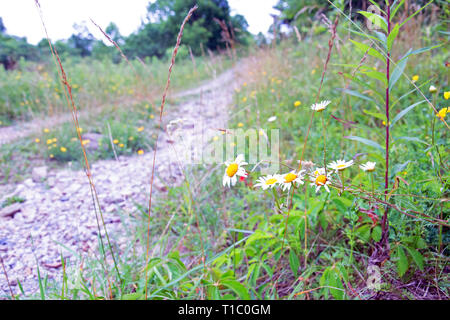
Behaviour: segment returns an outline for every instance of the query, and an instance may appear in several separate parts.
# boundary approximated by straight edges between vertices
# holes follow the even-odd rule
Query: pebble
[[[0,186],[2,190],[14,190],[12,194],[26,200],[22,203],[15,203],[0,210],[0,256],[4,263],[13,293],[19,294],[18,280],[27,296],[39,294],[39,284],[37,274],[37,263],[41,269],[41,277],[46,277],[50,280],[60,280],[62,274],[61,255],[68,261],[67,270],[74,270],[69,283],[75,279],[75,270],[79,270],[80,262],[73,252],[84,257],[98,255],[97,223],[88,178],[83,170],[75,171],[69,168],[51,171],[46,167],[33,168],[32,177],[15,186]],[[233,80],[233,72],[228,72],[206,84],[200,101],[198,96],[186,98],[186,102],[167,116],[173,119],[183,118],[185,125],[174,128],[183,138],[170,143],[165,142],[170,137],[165,133],[161,133],[156,158],[153,197],[159,192],[167,192],[167,187],[180,185],[184,178],[179,164],[175,152],[186,152],[186,142],[197,141],[207,142],[211,137],[204,137],[205,132],[209,134],[218,128],[225,128],[227,118],[227,106],[232,100],[232,87],[224,84]],[[131,222],[125,219],[141,215],[135,203],[139,203],[145,207],[148,203],[153,157],[153,151],[148,151],[143,156],[120,157],[119,161],[113,160],[101,160],[92,165],[92,176],[98,192],[99,201],[105,215],[105,222],[114,247],[125,250],[133,240],[125,236],[133,233],[129,229]],[[9,295],[9,289],[4,277],[3,270],[0,270],[0,300]],[[207,109],[214,112],[221,108],[220,117],[205,119]],[[90,147],[95,148],[98,136],[85,134],[84,138],[90,138]],[[204,131],[193,130],[192,123],[204,122]],[[134,244],[135,249],[145,253],[145,245]]]

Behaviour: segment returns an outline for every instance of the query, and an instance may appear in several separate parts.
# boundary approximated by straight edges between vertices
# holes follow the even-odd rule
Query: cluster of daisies
[[[306,172],[306,170],[293,171],[283,174],[274,174],[261,177],[257,179],[255,187],[260,187],[264,190],[280,185],[283,191],[288,190],[295,184],[296,186],[304,184],[305,177],[309,174],[310,181],[310,185],[315,188],[316,193],[323,187],[328,192],[330,192],[329,187],[332,181],[332,174],[334,174],[344,170],[354,164],[353,160],[348,161],[342,160],[332,161],[328,166],[329,170],[325,168],[317,168],[308,174]],[[248,163],[244,161],[244,156],[240,153],[233,162],[225,162],[226,169],[223,178],[223,186],[233,186],[236,184],[238,177],[245,179],[248,175],[244,168]],[[364,171],[372,173],[375,169],[376,162],[368,162],[359,166]]]

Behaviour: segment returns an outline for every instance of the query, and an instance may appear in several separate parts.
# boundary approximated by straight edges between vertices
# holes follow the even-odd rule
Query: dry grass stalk
[[[183,32],[185,25],[192,15],[193,13],[199,6],[196,5],[190,9],[182,24],[178,35],[176,44],[172,54],[171,63],[169,67],[168,76],[165,88],[163,94],[160,109],[160,113],[159,117],[158,128],[161,128],[163,112],[167,94],[170,84],[170,79],[173,67],[175,63],[175,59],[180,45]],[[150,244],[150,223],[152,203],[152,197],[154,177],[156,157],[157,148],[158,144],[159,133],[155,140],[155,145],[153,155],[152,172],[150,184],[150,191],[149,202],[148,217],[147,234],[146,257],[146,262],[149,258]],[[146,277],[145,288],[145,298],[147,301],[148,293],[148,288],[147,284],[148,280],[148,273],[145,268]]]

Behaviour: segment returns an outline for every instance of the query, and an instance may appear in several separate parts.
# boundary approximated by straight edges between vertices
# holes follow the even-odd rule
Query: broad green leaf
[[[134,292],[136,293],[124,294],[121,298],[121,300],[139,300],[143,295],[143,293],[141,292]]]
[[[377,242],[381,240],[382,231],[380,226],[378,225],[376,226],[372,229],[372,239]]]
[[[397,114],[395,118],[391,121],[390,128],[392,128],[394,124],[398,121],[410,111],[415,107],[420,104],[426,101],[427,100],[424,100],[417,102],[410,106],[406,108]]]
[[[338,270],[336,268],[332,268],[329,273],[328,278],[328,283],[330,287],[330,291],[333,297],[338,300],[342,300],[344,296],[344,293],[341,279],[340,278]]]
[[[370,239],[371,234],[371,230],[370,225],[366,224],[364,224],[364,225],[356,229],[356,232],[357,236],[363,240],[365,241],[363,242],[368,242]]]
[[[387,34],[388,32],[387,22],[386,19],[377,14],[364,11],[359,11],[357,12],[363,15],[370,21],[375,25],[382,28]]]
[[[370,140],[356,136],[345,136],[344,138],[360,142],[367,145],[371,146],[378,149],[382,151],[384,151],[384,149],[382,146],[377,143],[371,140]]]
[[[391,31],[387,38],[387,48],[389,52],[391,51],[392,47],[392,45],[398,34],[400,28],[398,24],[396,24],[394,28]]]
[[[209,298],[211,300],[220,300],[220,295],[218,287],[214,285],[209,285],[207,288],[208,299]]]
[[[291,247],[289,257],[289,261],[291,269],[296,277],[297,277],[299,265],[299,260],[297,255],[293,249]]]
[[[225,279],[227,280],[221,280],[220,282],[221,284],[235,292],[242,300],[250,300],[250,297],[246,288],[239,282],[235,280],[229,279]]]
[[[329,285],[329,279],[330,267],[327,267],[324,271],[319,281],[320,286],[323,287]],[[323,290],[325,300],[326,299],[328,299],[329,291],[328,287]]]
[[[370,55],[379,59],[384,62],[385,62],[386,58],[378,51],[372,48],[368,45],[350,39],[351,42],[361,51],[365,53],[367,51],[369,55]]]
[[[420,270],[423,270],[424,268],[424,259],[421,253],[415,249],[408,247],[406,247],[407,250],[412,257],[415,263],[416,263]]]
[[[405,274],[408,269],[409,266],[407,258],[403,249],[401,246],[398,246],[397,249],[397,259],[398,257],[397,264],[397,271],[399,276],[401,277]]]

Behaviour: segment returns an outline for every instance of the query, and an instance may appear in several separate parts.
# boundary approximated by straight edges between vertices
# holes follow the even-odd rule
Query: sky
[[[100,26],[105,29],[110,22],[114,22],[118,25],[120,33],[125,36],[137,30],[145,16],[148,0],[39,0],[47,30],[52,41],[69,38],[74,32],[73,25],[84,21],[92,34],[98,39],[104,38],[99,31],[90,21],[90,17]],[[8,34],[27,38],[29,43],[37,44],[45,35],[34,0],[0,0],[0,14]],[[278,1],[274,0],[228,0],[232,15],[237,14],[243,15],[249,24],[249,31],[255,35],[259,32],[266,33],[273,20],[270,14],[278,12],[272,8]]]

